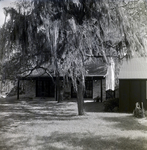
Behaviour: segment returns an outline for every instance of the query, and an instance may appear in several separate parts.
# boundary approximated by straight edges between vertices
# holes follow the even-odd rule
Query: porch
[[[20,82],[25,82],[25,94],[33,98],[52,98],[56,100],[57,94],[57,86],[59,86],[55,84],[56,82],[56,78],[46,77],[20,77],[18,78],[17,91],[17,99],[19,99],[19,89]],[[93,100],[96,97],[100,97],[100,101],[102,102],[106,98],[105,87],[105,79],[106,78],[97,76],[93,77],[86,77],[85,82],[85,87],[84,98]],[[63,77],[60,77],[60,85],[59,83],[60,89],[60,93],[63,101],[69,100],[68,101],[75,99],[77,96],[70,79],[68,83],[63,83]]]

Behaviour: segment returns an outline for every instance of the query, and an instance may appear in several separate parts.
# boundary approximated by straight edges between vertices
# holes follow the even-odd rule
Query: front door
[[[41,79],[43,80],[37,80],[36,83],[36,96],[39,97],[54,97],[55,93],[55,86],[52,80],[45,80]]]

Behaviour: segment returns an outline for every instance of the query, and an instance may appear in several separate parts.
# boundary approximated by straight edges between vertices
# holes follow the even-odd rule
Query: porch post
[[[102,82],[102,78],[101,81],[101,103],[103,99],[103,91]]]
[[[55,87],[55,99],[57,102],[57,84]]]
[[[17,85],[17,100],[19,100],[19,80],[18,78]]]

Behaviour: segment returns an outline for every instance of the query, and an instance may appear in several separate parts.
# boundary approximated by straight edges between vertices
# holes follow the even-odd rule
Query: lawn
[[[7,100],[4,99],[0,101],[0,150],[147,150],[147,118],[140,119],[134,118],[132,114],[118,113],[108,113],[102,112],[101,108],[102,104],[94,103],[85,103],[85,109],[86,111],[84,116],[77,116],[77,106],[76,102],[66,102],[58,103],[54,101],[49,101],[46,99],[36,99],[34,100],[23,98],[21,100],[17,101],[11,99]]]

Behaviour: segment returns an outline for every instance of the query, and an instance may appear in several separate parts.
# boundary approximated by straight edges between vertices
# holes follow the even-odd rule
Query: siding
[[[101,80],[97,80],[95,81],[94,79],[93,84],[93,98],[97,97],[97,96],[101,97]],[[102,88],[103,86],[102,93],[102,100],[103,102],[106,98],[106,80],[104,79],[102,79]]]
[[[31,80],[30,82],[30,80],[26,80],[25,83],[25,92],[26,96],[33,97],[33,98],[36,97],[36,81],[35,80]]]
[[[120,85],[119,90],[120,88],[119,95],[120,93],[119,97],[120,95],[119,102],[119,106],[120,112],[133,112],[133,111],[135,107],[136,102],[140,102],[140,105],[142,101],[144,104],[144,108],[147,109],[146,91],[146,80],[141,80],[135,79],[137,80],[120,80]]]

